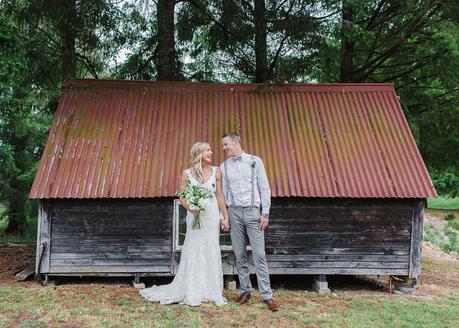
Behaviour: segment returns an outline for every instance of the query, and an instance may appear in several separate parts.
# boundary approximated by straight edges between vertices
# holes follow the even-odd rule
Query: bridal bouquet
[[[192,225],[192,229],[196,230],[201,228],[201,224],[200,213],[204,211],[210,204],[210,200],[212,197],[212,192],[206,188],[196,185],[191,185],[187,178],[185,189],[182,191],[177,192],[176,196],[183,197],[188,204],[191,210],[200,212],[193,219]]]

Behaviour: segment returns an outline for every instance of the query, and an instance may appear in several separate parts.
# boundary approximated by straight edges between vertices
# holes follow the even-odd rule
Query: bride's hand
[[[195,217],[199,215],[200,214],[199,211],[193,210],[189,210],[190,213]]]
[[[221,224],[221,229],[226,232],[229,231],[230,227],[229,220],[222,219],[220,223],[221,223],[220,226]]]

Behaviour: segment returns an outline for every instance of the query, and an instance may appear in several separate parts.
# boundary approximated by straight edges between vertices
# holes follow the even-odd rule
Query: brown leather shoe
[[[275,304],[273,300],[271,299],[267,299],[269,300],[263,300],[264,303],[266,303],[269,309],[270,310],[274,312],[279,310],[279,305]]]
[[[250,298],[251,297],[251,293],[249,292],[243,292],[239,297],[236,302],[241,305],[246,303]]]

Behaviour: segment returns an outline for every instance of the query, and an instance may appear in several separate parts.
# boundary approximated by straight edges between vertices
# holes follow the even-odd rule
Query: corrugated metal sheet
[[[187,167],[189,149],[194,142],[201,140],[209,142],[213,148],[215,164],[219,164],[224,158],[220,143],[222,133],[235,130],[241,133],[245,151],[258,155],[264,160],[274,196],[347,197],[407,197],[422,198],[436,195],[434,188],[397,99],[393,86],[388,84],[259,85],[253,84],[240,84],[234,85],[136,81],[71,80],[64,88],[48,139],[30,194],[30,198],[108,198],[173,196],[178,188],[180,171]]]

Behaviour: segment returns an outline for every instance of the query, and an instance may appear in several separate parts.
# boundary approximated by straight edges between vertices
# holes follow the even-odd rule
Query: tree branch
[[[424,62],[416,65],[409,69],[400,73],[389,77],[382,80],[381,82],[387,82],[395,80],[399,78],[417,70],[429,64],[429,63]]]
[[[285,42],[289,36],[289,34],[284,30],[284,32],[285,34],[281,41],[279,46],[273,59],[270,65],[269,66],[269,76],[271,76],[277,62],[279,55],[281,52]],[[287,20],[291,22],[290,15],[290,14],[295,3],[295,0],[293,1],[291,1],[287,13]]]
[[[94,78],[99,79],[96,69],[95,69],[90,60],[88,57],[80,53],[76,53],[75,55],[82,60],[83,64],[86,66],[89,71],[94,77]]]
[[[379,16],[380,12],[386,1],[387,0],[381,0],[378,4],[378,5],[373,14],[370,18],[365,28],[366,30],[370,30],[372,28],[373,24],[376,20],[377,17]]]
[[[417,31],[424,23],[423,18],[430,8],[428,8],[416,17],[413,17],[407,25],[408,25],[406,33],[391,47],[386,51],[379,56],[368,62],[363,66],[355,71],[357,77],[356,82],[362,81],[375,70],[406,43],[407,39]]]
[[[215,24],[216,24],[227,37],[233,35],[233,33],[228,29],[220,22],[216,19],[209,13],[197,3],[193,0],[183,0],[188,2],[197,8],[200,12],[204,14]],[[241,58],[245,57],[244,60],[250,63],[251,61],[250,57],[246,54],[244,50],[237,46],[233,45],[233,47],[237,50],[242,53],[242,57],[238,55],[234,52],[233,53],[234,56]],[[246,44],[245,43],[246,46],[251,47],[253,46]],[[251,64],[252,68],[254,69],[253,65]]]
[[[280,43],[280,45],[277,50],[275,55],[270,65],[269,64],[269,69],[270,75],[270,77],[272,73],[277,62],[279,55],[282,50],[284,44],[286,40],[286,39],[290,36],[286,34],[283,38]]]

